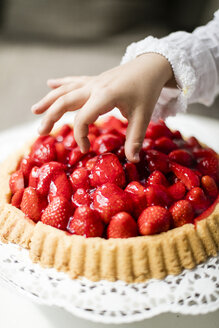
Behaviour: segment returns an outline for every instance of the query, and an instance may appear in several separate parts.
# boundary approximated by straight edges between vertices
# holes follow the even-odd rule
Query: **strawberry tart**
[[[90,151],[86,154],[82,154],[75,141],[72,127],[66,124],[52,135],[40,137],[31,144],[9,158],[0,166],[0,236],[2,241],[15,243],[28,249],[32,261],[40,263],[44,267],[52,267],[69,274],[71,278],[85,277],[93,281],[104,279],[114,281],[119,279],[128,282],[142,282],[152,278],[162,279],[169,274],[178,275],[184,268],[191,269],[211,256],[216,256],[219,248],[219,164],[218,155],[212,149],[202,145],[193,137],[185,140],[178,131],[172,131],[161,121],[149,124],[140,154],[140,162],[136,164],[127,161],[124,151],[124,146],[127,123],[110,116],[100,123],[90,125],[89,129]]]

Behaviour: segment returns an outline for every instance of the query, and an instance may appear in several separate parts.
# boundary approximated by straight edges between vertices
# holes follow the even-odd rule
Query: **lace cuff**
[[[186,110],[189,98],[191,97],[195,89],[196,81],[196,77],[195,72],[190,63],[187,57],[186,52],[181,49],[177,49],[172,43],[167,40],[159,39],[149,36],[143,40],[136,43],[132,43],[127,49],[125,54],[122,59],[121,64],[123,64],[145,53],[157,53],[164,56],[169,62],[171,66],[178,86],[178,90],[167,88],[163,88],[159,99],[154,112],[153,116],[156,118],[169,116],[174,115],[178,112],[185,112]]]

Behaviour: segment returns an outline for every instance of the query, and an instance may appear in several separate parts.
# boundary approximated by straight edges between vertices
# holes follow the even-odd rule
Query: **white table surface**
[[[105,326],[104,324],[94,323],[75,317],[64,310],[56,307],[50,307],[36,304],[7,287],[0,280],[0,327],[3,328],[57,328],[63,328],[78,327],[82,328],[87,327],[101,327]],[[140,322],[123,325],[118,325],[121,326],[131,327],[170,328],[174,327],[181,328],[219,328],[219,310],[217,311],[206,315],[192,316],[186,316],[174,314],[163,314],[153,318]],[[169,119],[169,125],[178,127],[186,135],[192,134],[198,137],[202,141],[213,147],[219,152],[219,122],[204,118],[193,116],[180,116],[177,118],[173,118]],[[11,132],[5,132],[0,134],[0,140],[7,134]],[[108,325],[109,328],[116,326],[114,325]]]

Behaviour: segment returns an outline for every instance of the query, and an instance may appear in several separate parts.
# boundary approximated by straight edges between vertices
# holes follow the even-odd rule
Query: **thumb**
[[[132,162],[139,162],[140,158],[139,157],[139,152],[142,146],[148,124],[150,119],[150,115],[148,115],[144,108],[136,108],[131,117],[129,120],[128,128],[127,129],[125,147],[125,153],[128,160]]]

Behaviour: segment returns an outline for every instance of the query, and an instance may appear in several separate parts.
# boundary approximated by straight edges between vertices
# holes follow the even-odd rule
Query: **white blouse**
[[[197,102],[208,106],[211,105],[215,97],[219,92],[219,10],[214,13],[214,19],[204,26],[199,27],[190,33],[180,31],[171,34],[163,38],[159,39],[150,36],[138,42],[129,45],[123,58],[121,63],[123,64],[131,60],[144,53],[158,53],[162,55],[168,60],[172,67],[178,87],[178,89],[173,89],[164,87],[157,103],[153,116],[155,119],[160,117],[164,118],[167,116],[174,115],[178,112],[185,112],[188,104]]]

